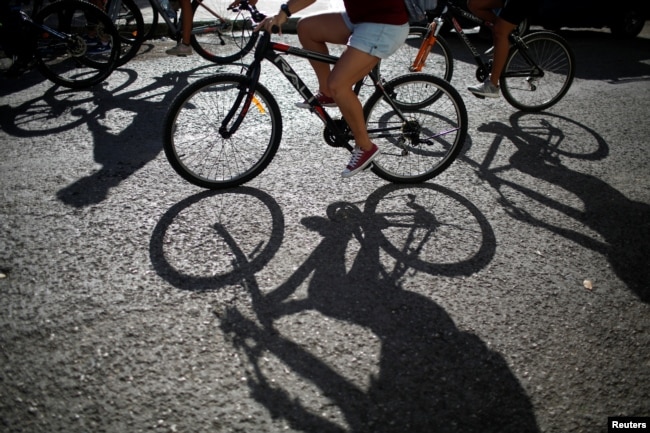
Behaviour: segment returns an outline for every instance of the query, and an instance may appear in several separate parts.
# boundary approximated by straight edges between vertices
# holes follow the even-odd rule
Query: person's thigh
[[[303,18],[298,22],[297,32],[300,40],[304,47],[310,41],[321,43],[330,43],[343,45],[347,43],[351,32],[343,18],[342,13],[338,12],[334,13],[327,13],[309,16]]]
[[[359,50],[353,47],[348,47],[337,62],[331,72],[329,79],[328,87],[333,91],[343,88],[351,88],[352,85],[367,75],[378,62],[380,58]]]

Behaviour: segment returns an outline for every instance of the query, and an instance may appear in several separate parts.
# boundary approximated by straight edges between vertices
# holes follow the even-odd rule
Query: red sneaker
[[[333,98],[327,96],[320,92],[315,95],[316,98],[323,107],[336,107],[337,105]],[[299,102],[294,105],[299,108],[310,108],[309,102],[305,101],[303,102]]]
[[[360,148],[355,146],[350,161],[343,172],[340,174],[345,178],[350,177],[367,167],[381,152],[377,146],[374,143],[372,149],[365,151]]]

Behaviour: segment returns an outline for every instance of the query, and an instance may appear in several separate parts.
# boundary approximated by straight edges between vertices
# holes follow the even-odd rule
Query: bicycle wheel
[[[232,2],[221,0],[194,0],[192,4],[193,12],[193,26],[191,44],[197,53],[207,60],[220,64],[231,63],[244,57],[253,48],[259,33],[252,33],[255,25],[248,11],[228,10],[226,6]]]
[[[392,55],[387,59],[381,60],[381,68],[382,76],[388,80],[412,72],[411,68],[426,35],[428,30],[426,27],[411,27],[409,34],[404,44]],[[435,75],[449,82],[451,81],[453,73],[453,58],[451,50],[443,37],[439,36],[436,41],[427,57],[426,63],[421,71],[417,71]]]
[[[141,12],[134,0],[108,0],[105,9],[109,14],[119,33],[121,45],[121,50],[118,62],[118,66],[125,64],[136,55],[145,39],[144,20]],[[119,6],[114,17],[110,14],[112,3],[116,1],[119,1]]]
[[[159,19],[159,14],[156,8],[151,3],[152,0],[149,1],[151,8],[152,15],[151,18],[151,23],[147,26],[145,26],[144,35],[144,41],[152,39],[155,37],[158,25]]]
[[[48,5],[39,12],[34,19],[36,25],[42,25],[66,36],[66,40],[46,31],[39,31],[37,36],[35,54],[38,70],[51,81],[62,86],[76,89],[95,85],[109,76],[116,66],[120,52],[120,39],[117,30],[109,18],[102,10],[91,4],[78,0],[62,0]]]
[[[373,163],[372,170],[379,176],[388,181],[399,183],[414,183],[429,180],[444,171],[455,159],[461,150],[467,135],[467,112],[461,96],[448,82],[429,74],[413,73],[396,78],[385,85],[385,89],[406,120],[405,122],[380,91],[376,91],[365,104],[364,113],[370,138],[382,150],[382,155]],[[430,101],[427,105],[421,101]]]
[[[511,105],[520,110],[529,112],[540,111],[550,107],[555,104],[566,94],[572,83],[575,73],[575,59],[572,51],[565,40],[556,34],[551,32],[542,31],[531,33],[521,38],[527,48],[525,51],[513,46],[507,60],[500,82],[501,89],[504,97]],[[540,71],[535,71],[535,65]]]
[[[185,88],[173,101],[164,123],[164,151],[171,165],[184,179],[198,186],[213,189],[233,187],[247,182],[262,172],[271,161],[281,142],[282,122],[280,111],[276,101],[267,89],[261,85],[257,85],[251,107],[246,113],[243,107],[237,107],[237,114],[244,111],[245,117],[241,125],[231,136],[221,133],[222,122],[232,108],[240,93],[240,89],[247,87],[247,79],[244,75],[228,74],[219,74],[198,81]]]

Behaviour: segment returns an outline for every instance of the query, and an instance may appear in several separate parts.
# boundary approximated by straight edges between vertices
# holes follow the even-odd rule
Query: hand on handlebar
[[[265,32],[274,33],[277,29],[277,33],[281,35],[282,33],[282,25],[286,23],[288,19],[284,13],[281,13],[274,16],[267,17],[256,26],[254,30],[256,32],[262,30],[267,31]]]

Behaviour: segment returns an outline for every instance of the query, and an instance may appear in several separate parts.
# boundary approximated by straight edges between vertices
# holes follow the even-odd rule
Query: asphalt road
[[[563,102],[541,114],[520,114],[502,100],[476,100],[464,90],[475,74],[459,42],[449,37],[457,60],[453,84],[462,92],[469,110],[470,134],[463,156],[432,182],[414,186],[391,186],[367,171],[346,181],[338,176],[349,156],[324,144],[318,119],[292,106],[297,97],[275,71],[267,70],[262,81],[277,97],[284,115],[284,139],[277,156],[265,172],[244,187],[215,193],[192,187],[174,173],[161,151],[162,121],[172,98],[189,82],[219,71],[239,70],[237,66],[216,67],[199,58],[168,58],[163,53],[173,42],[156,40],[97,89],[73,92],[53,86],[33,72],[16,81],[1,81],[0,127],[0,432],[514,432],[607,432],[607,416],[650,416],[650,199],[649,176],[650,31],[632,41],[615,40],[607,31],[564,31],[575,51],[579,67],[574,85]],[[298,70],[309,77],[309,65],[296,59]]]

